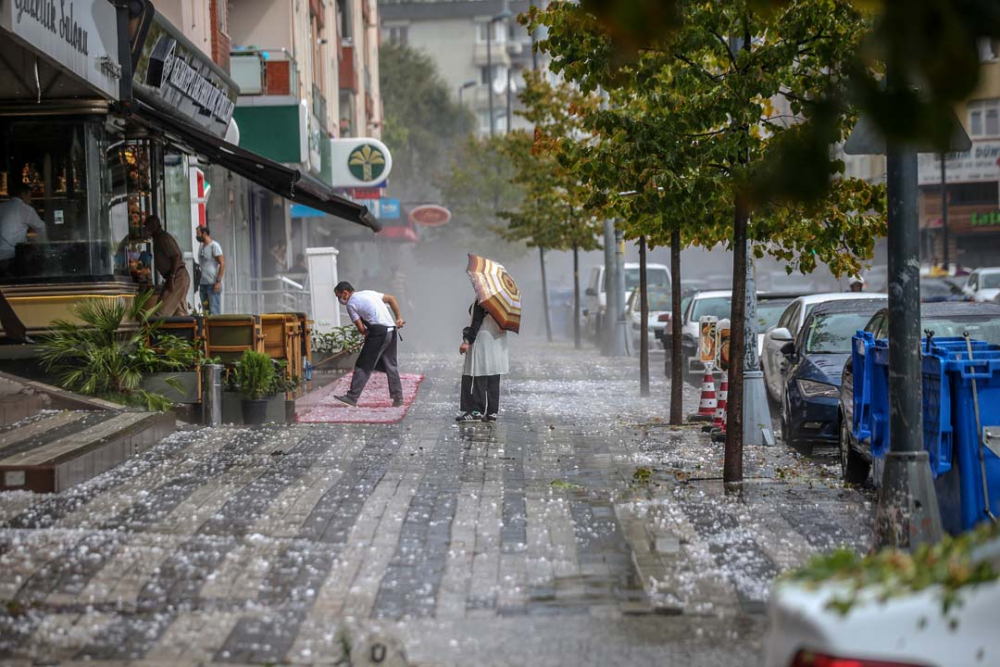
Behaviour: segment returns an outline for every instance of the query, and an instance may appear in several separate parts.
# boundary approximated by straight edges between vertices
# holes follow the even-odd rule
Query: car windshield
[[[760,333],[764,332],[769,328],[776,325],[778,321],[790,302],[790,300],[766,300],[758,303],[757,309],[758,325]]]
[[[1000,272],[992,272],[990,273],[985,273],[980,275],[980,289],[991,289],[1000,288]]]
[[[932,330],[935,337],[962,337],[965,331],[969,331],[971,338],[975,340],[983,340],[993,344],[1000,344],[1000,318],[976,316],[958,316],[949,318],[924,319],[921,324],[922,330]]]
[[[665,288],[669,286],[669,275],[667,271],[663,269],[647,269],[647,289],[651,292],[651,287],[657,286]],[[625,269],[626,291],[628,294],[635,288],[639,286],[640,280],[640,274],[639,269]]]
[[[726,319],[730,318],[731,312],[731,297],[719,297],[696,299],[693,305],[693,311],[691,317],[691,322],[698,322],[702,316],[713,316],[719,319]]]
[[[871,312],[863,313],[845,313],[837,313],[819,314],[811,319],[805,335],[805,353],[810,354],[832,354],[849,353],[851,349],[851,341],[856,332],[864,327],[871,317]]]

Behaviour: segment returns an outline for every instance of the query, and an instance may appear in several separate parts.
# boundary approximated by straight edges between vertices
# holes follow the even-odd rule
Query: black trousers
[[[402,399],[403,395],[397,362],[397,346],[398,334],[396,329],[389,329],[383,326],[372,325],[367,328],[369,330],[355,366],[350,389],[346,395],[353,400],[357,401],[364,389],[372,372],[378,367],[387,374],[388,384],[390,396],[394,399]]]
[[[500,396],[500,375],[478,376],[463,375],[460,403],[460,408],[463,413],[477,412],[483,415],[498,415]]]

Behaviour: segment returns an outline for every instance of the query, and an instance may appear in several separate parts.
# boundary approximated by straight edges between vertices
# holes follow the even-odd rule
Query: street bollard
[[[203,424],[207,426],[219,426],[222,422],[222,374],[223,366],[216,364],[203,364],[202,369],[202,396]]]

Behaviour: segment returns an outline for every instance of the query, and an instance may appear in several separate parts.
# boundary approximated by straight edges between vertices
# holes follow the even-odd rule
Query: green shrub
[[[364,338],[353,324],[335,328],[327,333],[313,335],[312,340],[312,350],[324,356],[330,356],[344,351],[353,353],[359,351],[363,344]]]
[[[266,398],[274,394],[275,368],[271,358],[265,354],[246,349],[236,367],[237,386],[245,398],[253,400],[258,400]]]

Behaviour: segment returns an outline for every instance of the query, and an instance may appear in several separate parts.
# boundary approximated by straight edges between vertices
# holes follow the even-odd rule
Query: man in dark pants
[[[341,304],[345,305],[349,316],[365,340],[355,367],[350,388],[347,394],[334,397],[349,406],[356,407],[358,400],[371,374],[377,366],[383,367],[387,375],[389,390],[395,408],[403,405],[403,393],[397,365],[397,349],[398,331],[405,323],[401,315],[399,305],[394,296],[372,291],[355,291],[351,284],[345,281],[335,286],[335,293]]]

